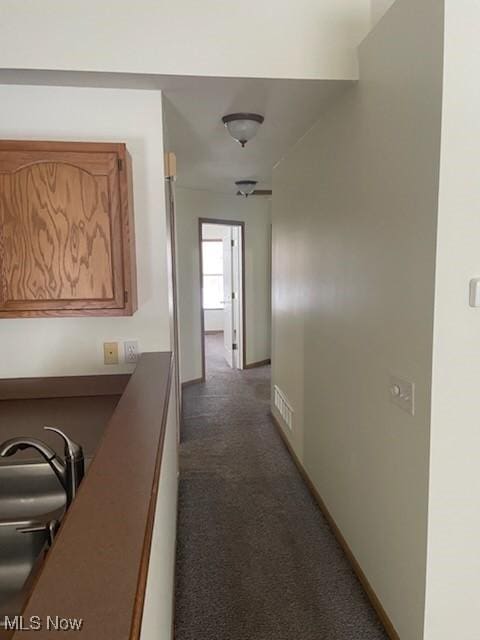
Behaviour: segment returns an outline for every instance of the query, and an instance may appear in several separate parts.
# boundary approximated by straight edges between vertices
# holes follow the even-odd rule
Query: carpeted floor
[[[387,637],[349,565],[289,456],[269,417],[270,370],[266,367],[241,372],[229,369],[222,357],[222,335],[207,336],[207,383],[186,388],[184,399],[184,416],[182,430],[176,601],[176,640],[379,640]]]

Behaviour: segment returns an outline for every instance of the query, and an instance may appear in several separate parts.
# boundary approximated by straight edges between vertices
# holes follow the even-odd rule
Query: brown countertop
[[[51,398],[66,398],[96,396],[106,395],[111,396],[122,394],[130,378],[130,374],[116,374],[110,375],[71,376],[57,377],[0,379],[0,401],[7,400],[13,400]]]
[[[84,640],[126,640],[139,638],[151,538],[162,455],[171,378],[171,353],[143,354],[110,420],[76,499],[70,508],[23,612],[25,623],[33,616],[39,616],[43,628],[34,632],[35,639],[80,637]],[[84,620],[80,631],[56,631],[45,628],[49,616]],[[31,631],[16,631],[14,640],[32,638]]]

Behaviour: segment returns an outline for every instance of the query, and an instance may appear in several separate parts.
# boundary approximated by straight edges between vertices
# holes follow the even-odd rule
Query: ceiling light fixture
[[[264,118],[262,115],[251,113],[235,113],[223,117],[222,120],[230,135],[244,147],[248,141],[252,139],[256,134],[260,125],[264,122]]]
[[[246,197],[253,194],[257,185],[257,181],[251,180],[243,180],[239,181],[236,181],[235,184],[237,187],[240,194]]]
[[[271,197],[273,193],[272,190],[259,189],[255,189],[251,196],[267,197]],[[236,195],[242,197],[246,197],[239,191],[237,191]]]

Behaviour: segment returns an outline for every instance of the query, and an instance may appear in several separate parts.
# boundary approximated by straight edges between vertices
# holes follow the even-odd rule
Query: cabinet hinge
[[[117,160],[118,170],[121,171],[123,170],[123,160],[122,158],[118,158]]]
[[[235,245],[235,243],[233,239],[231,241],[231,247],[234,247]]]
[[[126,304],[128,303],[129,295],[128,290],[125,290],[124,293],[124,303]]]
[[[232,292],[232,300],[236,299],[235,298],[235,292]]]
[[[238,350],[238,345],[235,343],[233,343],[232,346],[232,350]]]

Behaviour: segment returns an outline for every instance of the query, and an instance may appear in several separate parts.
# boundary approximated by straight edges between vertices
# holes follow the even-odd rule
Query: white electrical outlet
[[[138,361],[139,353],[138,341],[133,340],[129,341],[124,341],[124,353],[125,363],[135,363]]]

